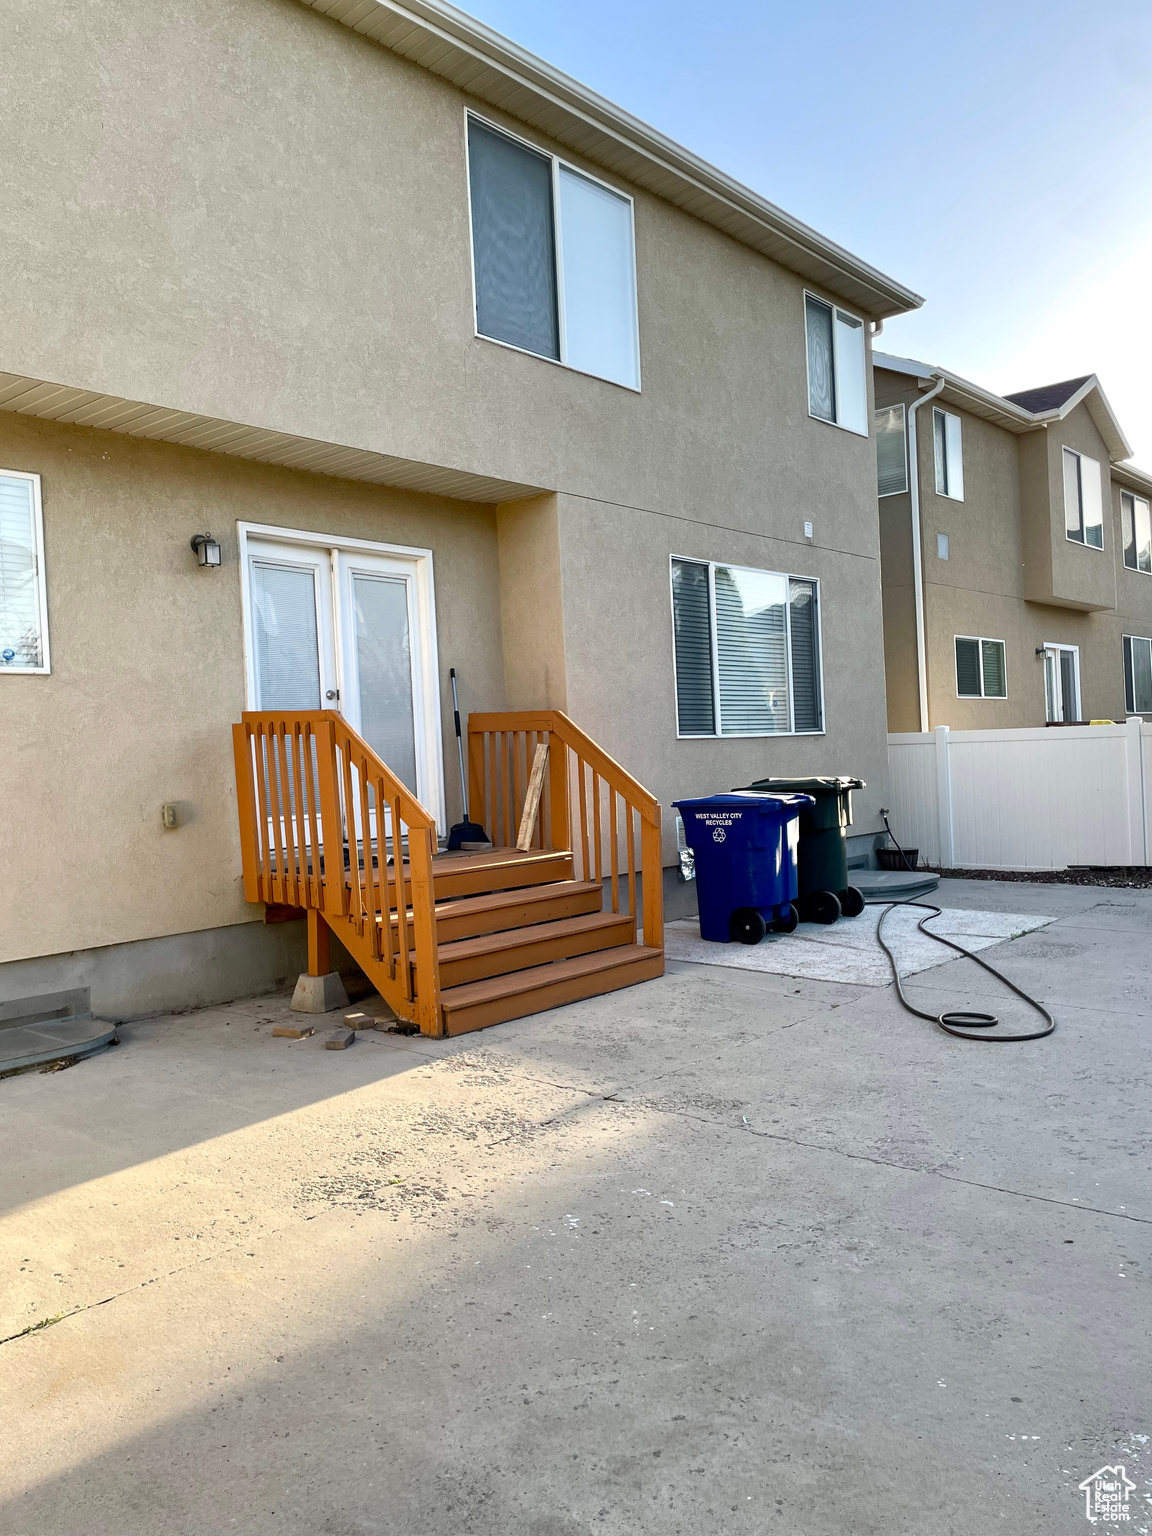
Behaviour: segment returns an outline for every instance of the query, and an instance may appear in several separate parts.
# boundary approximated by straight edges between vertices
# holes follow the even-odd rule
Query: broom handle
[[[468,797],[463,756],[461,728],[457,691],[456,674],[453,666],[450,671],[453,700],[455,732],[457,741],[464,816],[465,824],[469,821]]]

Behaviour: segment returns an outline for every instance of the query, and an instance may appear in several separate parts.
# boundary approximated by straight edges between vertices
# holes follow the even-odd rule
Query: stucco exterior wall
[[[0,803],[4,808],[4,879],[0,884],[0,961],[201,930],[259,919],[263,909],[246,904],[241,887],[230,728],[246,705],[237,521],[250,521],[432,549],[434,557],[448,809],[454,821],[459,803],[447,668],[457,664],[468,708],[505,707],[495,509],[242,462],[90,429],[56,426],[0,413],[0,468],[37,472],[42,482],[52,675],[0,675]],[[219,570],[200,570],[188,545],[191,534],[208,529],[221,539],[224,562]],[[177,802],[182,824],[171,832],[161,828],[160,806]]]

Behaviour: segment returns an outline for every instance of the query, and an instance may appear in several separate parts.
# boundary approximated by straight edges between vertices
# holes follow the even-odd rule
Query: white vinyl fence
[[[1074,865],[1119,866],[1152,864],[1152,725],[1134,717],[1119,725],[951,732],[943,726],[930,733],[901,733],[888,736],[892,804],[890,823],[901,844],[919,848],[922,863],[947,867],[1049,869]]]

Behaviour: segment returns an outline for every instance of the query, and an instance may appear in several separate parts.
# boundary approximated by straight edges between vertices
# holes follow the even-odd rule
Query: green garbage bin
[[[858,916],[866,905],[862,892],[848,884],[846,849],[846,828],[852,823],[852,791],[866,786],[859,778],[841,777],[766,778],[744,787],[747,792],[775,794],[794,793],[812,796],[814,804],[800,812],[798,862],[798,909],[801,920],[830,923],[842,916]]]

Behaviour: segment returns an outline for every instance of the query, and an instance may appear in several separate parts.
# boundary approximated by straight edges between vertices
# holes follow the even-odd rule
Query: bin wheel
[[[730,931],[732,939],[747,945],[758,945],[764,937],[767,930],[765,921],[761,913],[756,908],[744,908],[733,912],[730,921]]]
[[[863,893],[858,889],[850,886],[839,892],[839,899],[842,915],[848,917],[857,917],[863,912],[866,903]]]
[[[841,915],[841,904],[835,893],[826,890],[815,892],[808,898],[806,916],[812,921],[827,925],[836,922]]]
[[[785,934],[794,932],[799,923],[799,915],[795,904],[789,904],[787,914],[776,918],[772,924],[772,931]]]

